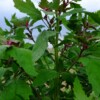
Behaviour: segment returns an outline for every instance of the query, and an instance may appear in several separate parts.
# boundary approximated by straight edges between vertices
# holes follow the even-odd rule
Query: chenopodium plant
[[[27,16],[22,18],[17,18],[15,13],[12,17],[10,21],[5,17],[5,22],[9,29],[10,30],[4,30],[0,27],[0,100],[58,100],[100,100],[100,43],[100,11],[94,12],[89,12],[82,8],[77,2],[82,0],[71,0],[73,1],[65,0],[53,0],[51,3],[46,0],[42,0],[39,4],[38,8],[35,7],[33,2],[30,0],[22,1],[24,0],[14,0],[14,5],[19,11],[27,14]],[[39,34],[37,38],[38,39],[34,39],[34,34]],[[48,48],[48,44],[52,44],[52,48]],[[26,43],[26,39],[31,42]],[[63,37],[61,38],[62,33]]]

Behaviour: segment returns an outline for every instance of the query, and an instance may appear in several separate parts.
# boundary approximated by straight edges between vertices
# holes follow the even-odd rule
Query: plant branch
[[[77,62],[81,57],[84,50],[85,49],[81,49],[81,50],[77,58],[72,64],[66,71],[68,72]]]
[[[59,89],[60,91],[59,86],[59,77],[57,77],[54,81],[55,87],[54,98],[55,100],[59,100]],[[58,58],[58,46],[54,48],[55,54],[55,69],[58,73],[59,69],[59,67],[58,63],[59,65]],[[58,41],[59,31],[59,20],[57,19],[56,26],[56,30],[57,34],[56,32],[55,42],[55,46],[58,45]],[[56,11],[56,18],[59,18],[58,17],[58,13]]]
[[[49,27],[42,18],[43,23],[47,26],[48,29]]]
[[[29,33],[30,38],[35,44],[35,41],[32,35],[32,32],[29,28],[28,26],[27,29]]]

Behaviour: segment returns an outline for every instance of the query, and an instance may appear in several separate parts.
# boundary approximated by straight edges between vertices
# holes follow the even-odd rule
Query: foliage
[[[50,2],[46,0],[42,0],[39,4],[39,9],[35,7],[33,2],[30,0],[14,0],[14,6],[20,11],[28,15],[22,18],[17,18],[15,13],[13,14],[10,21],[5,17],[5,22],[9,29],[4,30],[0,27],[0,100],[58,100],[100,100],[100,72],[99,74],[100,68],[100,30],[100,11],[94,12],[89,12],[82,8],[78,1],[82,0],[71,0],[73,1],[65,0],[53,0]],[[37,38],[34,38],[34,33],[39,34]],[[52,44],[52,49],[48,48],[48,44]],[[61,38],[62,32],[65,32],[63,38]],[[39,20],[44,23],[37,24]],[[26,39],[31,42],[26,43]],[[64,26],[66,30],[62,31]]]

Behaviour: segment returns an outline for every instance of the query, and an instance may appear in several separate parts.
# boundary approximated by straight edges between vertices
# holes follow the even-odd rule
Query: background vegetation
[[[22,0],[13,0],[16,8],[22,12],[27,14],[27,16],[22,18],[17,18],[15,13],[13,14],[11,20],[9,21],[5,17],[5,22],[7,26],[9,26],[10,30],[4,30],[0,27],[0,100],[100,100],[100,42],[100,11],[92,13],[87,11],[80,6],[77,2],[82,0],[74,0],[70,1],[60,0],[53,0],[51,3],[46,0],[42,0],[39,4],[40,9],[35,8],[34,3],[29,0],[24,1]],[[60,38],[60,34],[63,28],[61,27],[65,27],[67,31],[62,39]],[[38,37],[35,41],[33,34],[33,30],[37,29],[39,33]],[[34,27],[34,24],[39,21],[41,21],[45,24],[41,24]],[[48,43],[52,44],[52,50],[48,50]],[[26,39],[33,41],[33,44],[25,42],[25,38]]]

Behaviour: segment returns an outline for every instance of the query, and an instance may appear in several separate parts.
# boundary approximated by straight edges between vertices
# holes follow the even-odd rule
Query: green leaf
[[[5,56],[5,52],[9,46],[5,45],[1,45],[0,48],[0,59],[1,59]]]
[[[99,24],[94,21],[89,15],[88,17],[88,22],[92,24],[91,25],[95,26],[93,27],[98,27]],[[84,21],[85,21],[85,20],[84,19]]]
[[[49,97],[46,96],[41,99],[43,100],[51,100],[50,97]]]
[[[81,60],[80,60],[84,65],[86,67],[86,71],[88,76],[89,82],[92,84],[93,90],[96,94],[98,97],[100,94],[100,60],[99,60],[95,58],[96,59],[88,58],[81,58]]]
[[[99,42],[97,43],[93,42],[95,43],[91,45],[88,50],[83,53],[88,54],[89,54],[89,58],[90,57],[94,59],[100,59],[100,43]],[[96,39],[95,36],[94,39]],[[96,33],[95,32],[95,34],[96,34]],[[97,41],[98,41],[98,40],[97,39]],[[91,54],[92,55],[90,55],[90,54]]]
[[[82,8],[81,5],[73,2],[70,3],[70,4],[72,8]]]
[[[58,10],[60,2],[60,0],[52,0],[54,1],[48,4],[50,5],[48,5],[50,9],[54,10]]]
[[[48,38],[55,35],[57,33],[53,31],[43,31],[38,37],[36,42],[33,48],[33,55],[32,53],[33,57],[33,62],[37,61],[44,53],[48,45]]]
[[[26,23],[29,22],[30,18],[28,17],[17,18],[15,14],[12,16],[11,22],[16,26],[25,26],[26,28]]]
[[[10,84],[6,87],[5,88],[0,94],[0,100],[22,100],[22,99],[26,100],[30,100],[29,97],[31,94],[32,96],[32,90],[31,89],[24,81],[20,80],[16,80]]]
[[[9,49],[8,54],[15,59],[20,66],[21,67],[23,68],[26,73],[32,76],[36,76],[37,74],[37,73],[33,65],[32,58],[32,52],[30,50],[22,48],[12,47],[13,48]]]
[[[74,88],[75,100],[90,100],[86,95],[82,88],[82,87],[78,79],[79,78],[76,78],[74,84]]]
[[[100,10],[96,12],[86,12],[86,14],[88,14],[96,23],[100,24]]]
[[[5,22],[7,26],[12,27],[11,23],[8,21],[9,20],[5,18]]]
[[[0,35],[4,35],[4,32],[2,28],[0,28]]]
[[[82,8],[75,8],[65,13],[58,18],[62,18],[73,14],[79,13],[83,13],[84,11],[84,9]]]
[[[56,13],[53,12],[42,10],[46,15],[54,15]]]
[[[22,0],[13,0],[15,5],[14,6],[22,12],[28,14],[30,17],[36,21],[41,20],[39,19],[43,19],[42,18],[41,12],[37,9],[36,9],[34,5],[31,1],[32,0],[26,0],[26,2]]]
[[[40,7],[43,8],[47,8],[49,3],[47,0],[41,0],[41,2],[39,4]]]
[[[18,27],[17,29],[16,27],[15,33],[15,37],[14,35],[15,39],[19,40],[23,40],[25,38],[24,29],[23,27]]]
[[[2,67],[0,67],[0,78],[3,77],[4,73],[5,73],[6,69]]]
[[[58,75],[56,71],[52,70],[48,70],[44,69],[43,71],[42,69],[36,78],[33,83],[33,86],[40,86],[45,84],[43,83],[47,83],[46,82],[51,80],[57,77]]]
[[[66,18],[61,18],[62,22],[62,23],[65,27],[67,30],[72,30],[66,25],[70,22],[67,20],[66,19]]]

